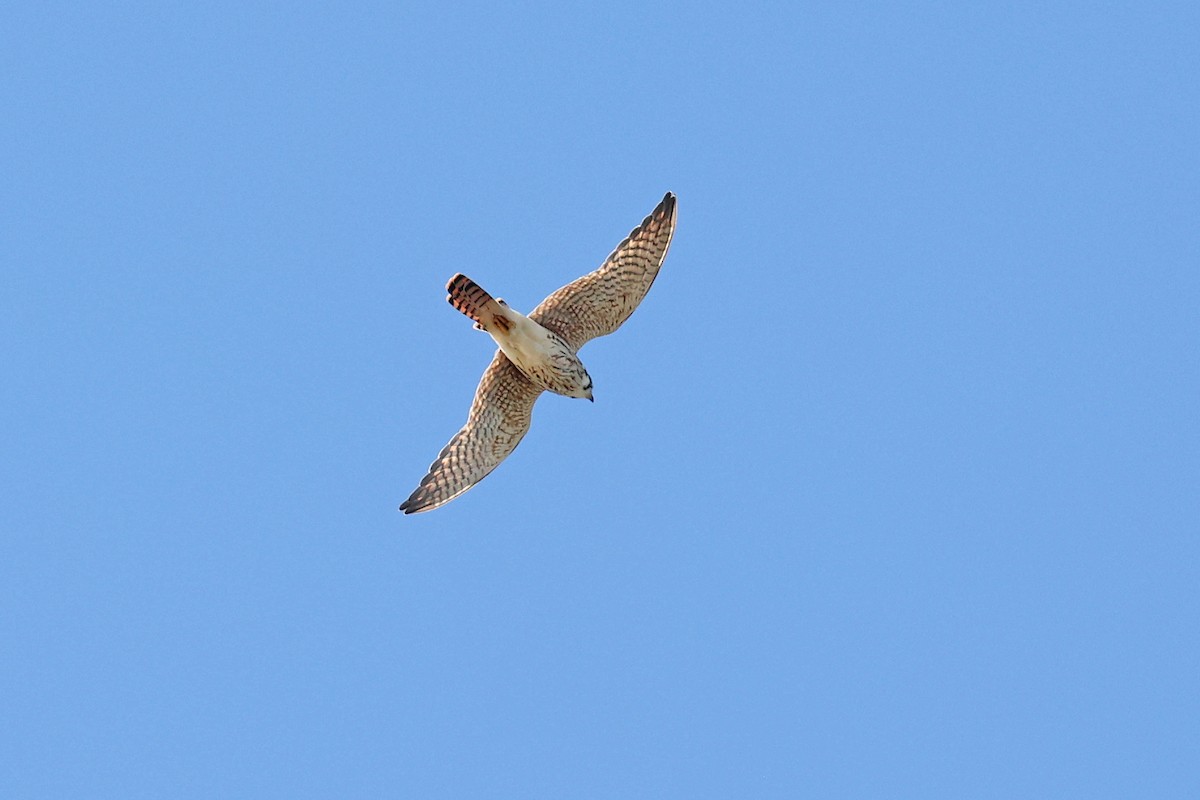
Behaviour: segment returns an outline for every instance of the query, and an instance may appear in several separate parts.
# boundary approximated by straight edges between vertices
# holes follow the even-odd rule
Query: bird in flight
[[[495,298],[461,273],[447,282],[448,302],[475,322],[475,327],[490,334],[499,348],[482,377],[464,426],[450,439],[410,497],[399,508],[406,514],[428,511],[450,502],[484,478],[515,449],[530,427],[532,408],[544,389],[570,397],[593,399],[592,380],[576,353],[587,341],[616,331],[640,304],[657,276],[671,242],[676,222],[676,197],[669,191],[656,208],[620,243],[599,268],[555,291],[526,316],[512,309],[501,299]]]

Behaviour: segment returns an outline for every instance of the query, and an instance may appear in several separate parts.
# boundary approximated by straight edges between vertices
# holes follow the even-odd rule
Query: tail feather
[[[448,302],[455,308],[473,320],[479,329],[486,329],[495,323],[497,317],[503,318],[502,306],[492,296],[470,279],[460,273],[455,275],[447,284]]]

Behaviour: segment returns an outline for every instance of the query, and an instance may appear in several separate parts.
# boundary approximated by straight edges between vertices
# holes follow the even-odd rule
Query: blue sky
[[[517,4],[17,4],[0,11],[0,415],[0,754],[0,794],[9,797],[1195,797],[1200,790],[1200,543],[1200,323],[1200,15],[1191,4]],[[493,344],[444,302],[444,282],[460,270],[526,312],[556,287],[595,267],[669,189],[679,196],[679,229],[658,283],[623,330],[583,349],[597,403],[543,396],[529,437],[489,479],[441,510],[406,518],[396,510],[464,416]]]

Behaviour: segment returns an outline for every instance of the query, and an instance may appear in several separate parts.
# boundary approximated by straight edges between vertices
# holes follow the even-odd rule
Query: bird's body
[[[482,377],[465,424],[440,453],[419,486],[400,507],[406,514],[427,511],[449,502],[479,482],[516,448],[530,426],[532,407],[544,389],[570,397],[592,399],[592,380],[576,353],[588,340],[614,332],[635,310],[656,278],[673,236],[676,219],[676,197],[668,192],[658,206],[613,252],[598,269],[552,293],[527,316],[512,309],[502,300],[496,299],[464,275],[456,274],[447,285],[449,303],[475,321],[475,327],[490,334],[500,348]]]
[[[475,283],[460,273],[450,280],[447,286],[449,303],[475,321],[477,327],[490,335],[504,354],[533,383],[542,388],[568,397],[592,399],[592,380],[574,350],[557,334],[511,308],[502,300],[494,299]]]

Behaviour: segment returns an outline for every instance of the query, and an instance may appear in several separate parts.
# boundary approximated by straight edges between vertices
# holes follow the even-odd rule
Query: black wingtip
[[[670,217],[674,212],[676,201],[676,197],[674,193],[670,191],[667,191],[659,205],[659,209],[661,209],[663,217]]]

